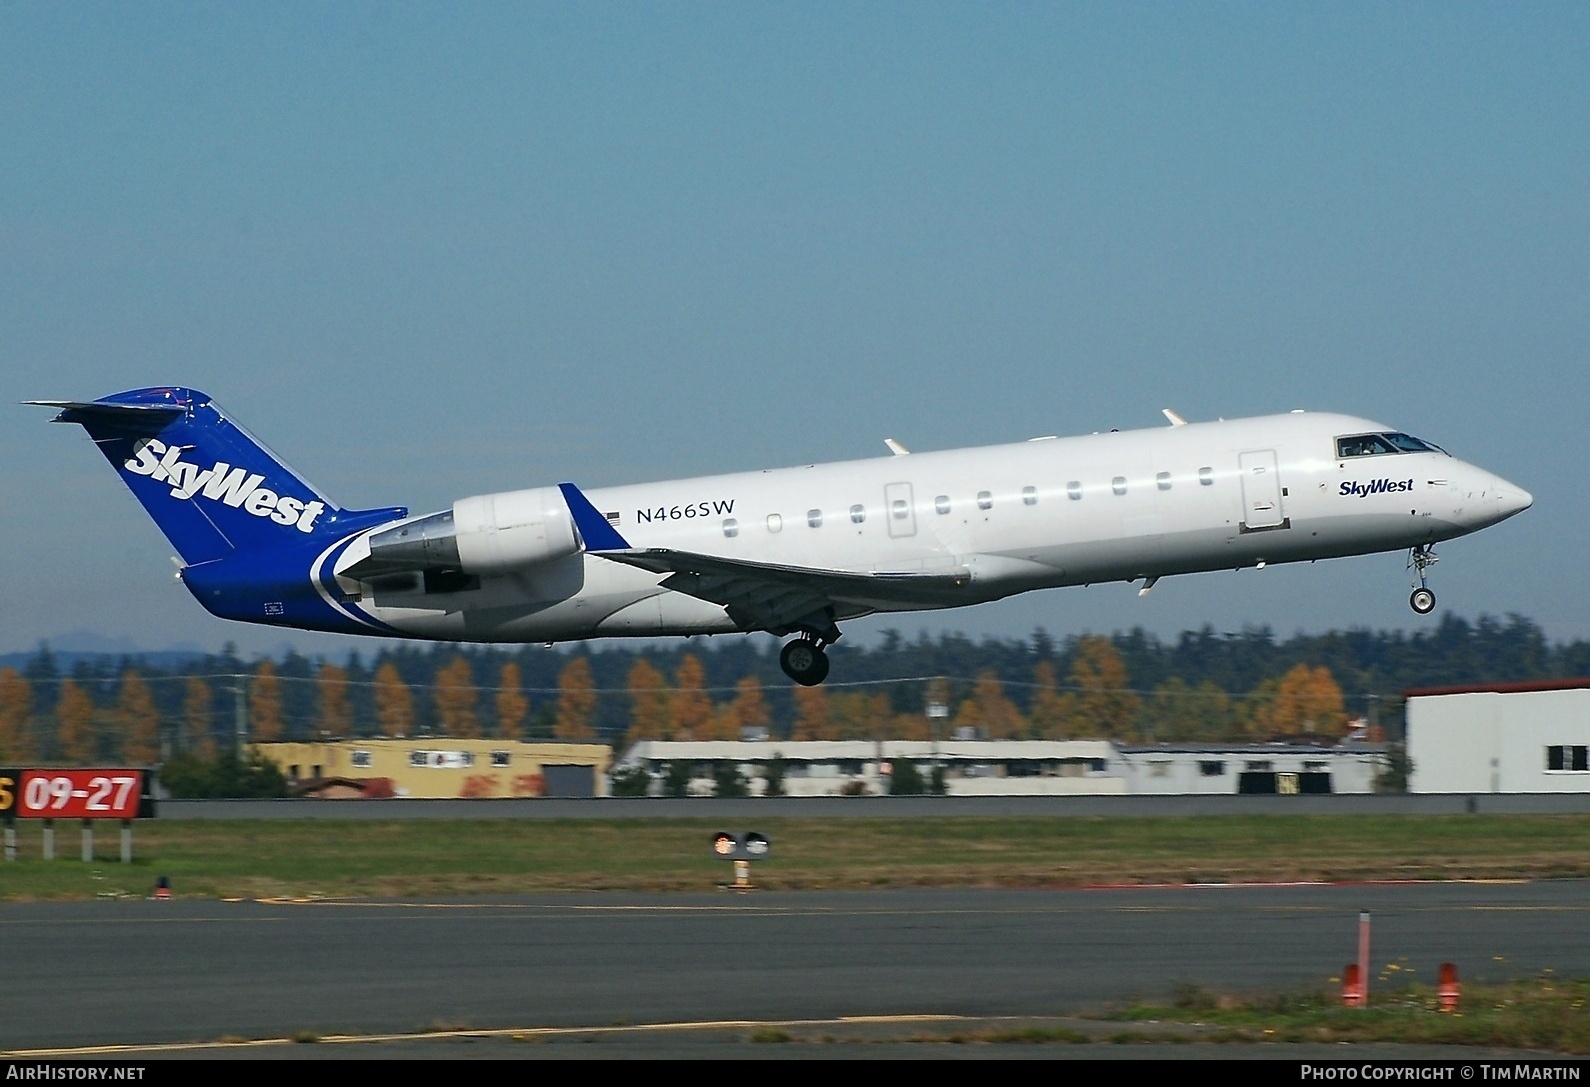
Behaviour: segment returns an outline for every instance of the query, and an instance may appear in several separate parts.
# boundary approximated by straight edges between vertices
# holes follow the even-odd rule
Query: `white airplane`
[[[1168,427],[916,454],[890,439],[890,457],[581,491],[572,483],[464,498],[445,511],[412,518],[404,508],[342,509],[281,462],[202,393],[186,388],[148,388],[90,401],[32,401],[61,410],[54,421],[82,424],[182,557],[178,576],[207,611],[225,619],[329,631],[472,642],[550,642],[613,636],[687,635],[759,631],[795,636],[780,654],[783,670],[801,685],[822,682],[840,622],[872,613],[959,607],[1036,589],[1114,581],[1141,582],[1144,594],[1163,576],[1408,549],[1417,585],[1409,602],[1422,615],[1436,605],[1425,579],[1435,544],[1495,524],[1531,506],[1531,494],[1426,442],[1364,418],[1303,412],[1191,425],[1167,409]]]

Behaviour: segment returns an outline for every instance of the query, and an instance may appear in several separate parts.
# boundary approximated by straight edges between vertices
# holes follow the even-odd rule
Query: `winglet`
[[[577,529],[586,546],[587,551],[596,552],[630,549],[630,545],[573,483],[560,483],[559,487],[571,512]]]
[[[1168,419],[1172,427],[1178,427],[1187,425],[1187,421],[1176,412],[1165,407],[1162,411],[1163,415]]]
[[[884,443],[894,456],[898,456],[909,455],[910,451],[902,444],[893,438],[885,438]]]

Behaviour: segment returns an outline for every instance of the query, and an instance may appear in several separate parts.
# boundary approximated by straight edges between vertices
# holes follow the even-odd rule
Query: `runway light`
[[[1440,965],[1437,991],[1439,1011],[1447,1013],[1456,1012],[1459,1006],[1460,994],[1460,986],[1455,965],[1449,961]]]

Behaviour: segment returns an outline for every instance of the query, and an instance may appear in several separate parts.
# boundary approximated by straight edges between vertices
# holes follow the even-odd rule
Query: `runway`
[[[1225,990],[1278,990],[1320,986],[1355,954],[1358,910],[1372,911],[1376,970],[1431,981],[1440,961],[1453,960],[1468,979],[1590,974],[1590,880],[1531,883],[1046,890],[944,890],[718,895],[573,895],[435,902],[104,901],[0,906],[5,985],[0,988],[0,1047],[5,1050],[339,1034],[398,1033],[443,1026],[513,1030],[674,1022],[828,1020],[848,1016],[1062,1016],[1141,996],[1168,996],[1179,981]]]

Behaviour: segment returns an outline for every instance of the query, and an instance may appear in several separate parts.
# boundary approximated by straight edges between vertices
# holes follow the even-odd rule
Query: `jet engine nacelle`
[[[566,500],[558,488],[549,487],[471,497],[455,502],[452,509],[460,567],[467,574],[492,575],[572,555],[582,549]]]
[[[583,548],[565,500],[559,488],[548,487],[470,497],[455,502],[451,510],[421,518],[371,535],[368,539],[369,554],[340,572],[356,579],[391,572],[426,570],[451,570],[477,576],[498,575],[578,553]]]

